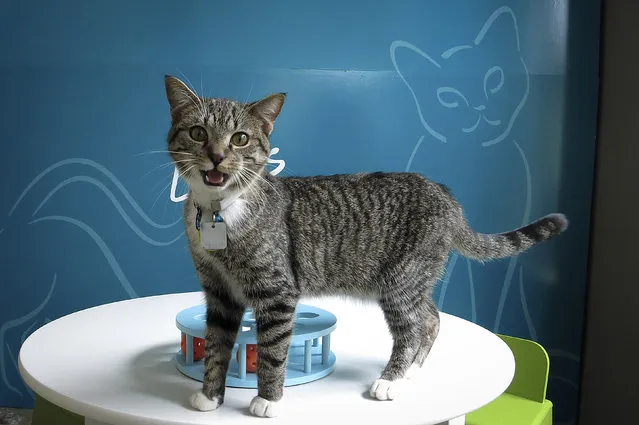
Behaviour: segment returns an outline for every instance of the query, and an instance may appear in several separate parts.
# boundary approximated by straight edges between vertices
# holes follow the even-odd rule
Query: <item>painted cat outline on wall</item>
[[[437,56],[430,55],[411,43],[403,40],[396,40],[391,43],[390,56],[395,70],[411,94],[419,120],[428,134],[437,141],[444,143],[479,143],[485,148],[497,145],[508,138],[515,123],[528,98],[530,90],[530,76],[524,59],[521,54],[519,31],[516,17],[510,7],[504,6],[494,11],[484,23],[470,44],[460,44],[446,49]],[[464,55],[476,54],[475,62],[486,66],[473,77],[467,78],[462,85],[437,85],[430,82],[448,78],[460,69],[466,70],[462,64],[467,60]],[[398,63],[397,54],[403,49],[422,60],[427,66],[428,78],[419,79],[423,73],[412,79],[403,73]],[[509,262],[496,314],[494,330],[499,330],[503,309],[518,258],[514,256]],[[531,205],[531,177],[526,155],[517,142],[512,141],[522,160],[526,177],[526,201],[521,224],[525,225],[529,220]],[[447,273],[443,280],[439,306],[443,305],[449,280],[459,256],[452,254]],[[472,267],[468,262],[472,312],[472,320],[476,320]],[[537,337],[523,294],[522,307],[531,336]],[[445,118],[437,122],[430,121],[427,116],[428,110],[436,110]],[[442,129],[438,122],[455,122],[455,131]],[[409,160],[408,168],[423,141],[421,136]],[[463,77],[467,77],[473,73],[465,72]],[[496,42],[500,43],[497,48],[492,48]],[[500,111],[508,111],[504,116]],[[423,90],[424,82],[428,87]],[[513,96],[513,89],[518,94]],[[509,44],[508,49],[502,47]]]
[[[529,221],[532,202],[532,178],[525,152],[515,140],[509,139],[512,130],[528,99],[530,91],[530,75],[521,51],[518,22],[511,8],[503,6],[492,11],[470,44],[459,44],[443,50],[438,56],[430,55],[410,42],[402,40],[393,41],[390,46],[390,57],[396,72],[411,94],[419,121],[427,134],[419,137],[407,162],[406,171],[410,169],[417,151],[428,137],[439,143],[478,143],[480,147],[491,149],[515,146],[522,163],[526,181],[525,204],[521,225]],[[485,66],[476,76],[474,89],[468,86],[436,85],[420,91],[419,80],[413,79],[413,75],[402,71],[397,59],[398,53],[402,50],[426,63],[429,76],[423,80],[429,80],[432,75],[447,78],[454,61],[474,52],[487,52],[488,57],[478,61]],[[523,314],[531,339],[537,340],[538,336],[529,310],[524,287],[524,270],[521,264],[515,278],[518,256],[509,260],[502,287],[494,323],[493,332],[499,332],[505,303],[512,280],[516,279]],[[457,124],[456,132],[447,131],[437,122],[429,120],[428,112],[434,110],[449,112],[450,121]],[[442,280],[439,307],[443,305],[447,286],[459,257],[453,254],[448,265],[446,274]],[[570,361],[578,368],[580,360],[579,356],[563,350],[549,347],[548,351],[551,358],[560,358]],[[467,261],[472,315],[472,321],[476,321],[474,286],[471,263]],[[562,382],[574,391],[578,391],[577,384],[562,376],[552,375],[549,379]],[[499,49],[490,50],[495,39],[502,44]],[[493,114],[495,109],[508,111],[505,115]],[[517,94],[507,99],[506,93],[513,94],[512,86]],[[510,49],[502,49],[503,43],[510,44]],[[573,423],[573,417],[561,423]],[[423,77],[424,72],[420,72],[417,78]],[[500,61],[505,61],[508,66],[504,66]]]
[[[465,136],[475,141],[479,140],[483,147],[495,145],[508,137],[519,114],[525,105],[530,91],[530,78],[527,66],[521,54],[519,31],[516,18],[512,10],[505,6],[494,11],[484,24],[471,44],[459,45],[447,49],[437,57],[433,57],[407,41],[399,40],[391,42],[390,53],[395,70],[412,95],[421,124],[432,137],[442,142],[446,142]],[[492,41],[490,31],[498,24],[505,24],[501,35],[511,38],[515,55],[509,59],[516,61],[507,69],[493,62],[483,73],[479,73],[480,83],[475,85],[482,89],[465,90],[450,86],[439,86],[431,94],[434,96],[418,97],[412,85],[403,74],[397,62],[396,54],[398,49],[407,49],[420,56],[436,70],[446,73],[448,69],[455,67],[454,62],[470,50],[486,48],[486,44]],[[437,124],[428,121],[424,116],[423,102],[436,99],[440,106],[449,110],[453,114],[459,115],[459,109],[470,113],[470,120],[460,125],[460,134],[444,134],[443,130],[437,128]],[[497,101],[513,103],[510,108],[511,112],[508,116],[498,117],[490,117],[491,107]],[[509,95],[512,91],[507,93],[508,85],[513,85],[510,81],[514,76],[523,85],[520,96],[514,97]],[[503,52],[499,49],[495,49],[490,52],[493,57],[487,59],[506,60],[506,55],[513,52]],[[520,74],[508,72],[521,65]],[[469,96],[469,91],[473,91],[474,96]],[[481,133],[482,126],[485,131],[486,135]]]

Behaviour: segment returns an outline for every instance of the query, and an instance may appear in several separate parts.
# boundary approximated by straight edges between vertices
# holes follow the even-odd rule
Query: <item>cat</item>
[[[370,385],[370,396],[379,400],[394,400],[399,385],[409,372],[422,366],[439,331],[439,313],[432,299],[432,291],[443,271],[451,249],[478,261],[510,257],[564,232],[569,222],[563,214],[551,214],[521,228],[501,234],[483,234],[472,231],[459,204],[445,186],[414,173],[364,173],[306,177],[277,177],[264,171],[270,150],[270,137],[287,95],[280,92],[246,104],[230,99],[201,97],[176,77],[165,76],[165,89],[170,108],[171,125],[168,135],[168,149],[189,191],[184,207],[184,219],[191,255],[206,298],[207,316],[203,388],[190,397],[191,406],[201,411],[215,410],[224,402],[225,382],[233,346],[246,306],[254,310],[258,334],[257,394],[249,404],[251,414],[262,417],[276,417],[283,394],[286,365],[296,306],[301,296],[343,295],[378,300],[394,341],[390,358],[380,376]],[[225,248],[211,251],[203,247],[199,230],[221,220],[228,230]]]

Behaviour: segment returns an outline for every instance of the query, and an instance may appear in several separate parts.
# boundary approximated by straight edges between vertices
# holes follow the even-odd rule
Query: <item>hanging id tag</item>
[[[222,222],[202,222],[200,228],[200,242],[203,248],[207,250],[221,250],[227,248],[227,230],[226,223]]]

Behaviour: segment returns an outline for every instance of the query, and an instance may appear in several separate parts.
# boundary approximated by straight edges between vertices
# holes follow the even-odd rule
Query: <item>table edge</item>
[[[115,420],[125,425],[132,425],[139,423],[140,419],[148,419],[147,417],[129,414],[105,408],[98,405],[85,403],[64,395],[39,381],[29,373],[22,363],[22,347],[33,337],[37,337],[38,331],[60,319],[78,314],[86,311],[103,307],[112,304],[133,302],[144,299],[174,296],[178,295],[185,296],[198,294],[203,295],[203,291],[186,292],[156,295],[127,299],[90,307],[63,316],[37,329],[22,344],[18,358],[18,370],[26,384],[39,396],[58,406],[84,417],[109,423]],[[512,366],[510,372],[510,378],[502,393],[496,395],[489,401],[467,411],[463,409],[456,417],[464,416],[492,402],[504,393],[514,378],[515,368],[515,362],[514,355],[506,343],[493,332],[488,329],[469,320],[447,313],[439,311],[440,316],[445,316],[450,320],[462,321],[473,326],[497,339],[509,354]],[[157,425],[167,424],[172,425],[176,422],[166,422],[160,419],[159,422],[154,420]]]

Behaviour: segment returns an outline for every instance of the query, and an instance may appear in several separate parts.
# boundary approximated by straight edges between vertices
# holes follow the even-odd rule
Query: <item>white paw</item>
[[[405,383],[404,380],[391,381],[383,379],[378,379],[374,381],[370,388],[370,396],[379,400],[393,400],[399,396],[402,390]]]
[[[278,406],[278,402],[269,401],[259,396],[255,396],[251,402],[249,409],[252,414],[259,417],[267,417],[272,418],[278,416],[279,412]]]
[[[211,411],[217,409],[220,405],[218,397],[213,398],[212,400],[207,397],[200,390],[191,396],[189,400],[191,406],[196,409],[202,411]]]
[[[408,379],[414,379],[418,377],[421,373],[423,369],[419,365],[415,364],[412,364],[409,368],[405,374],[405,378]]]

